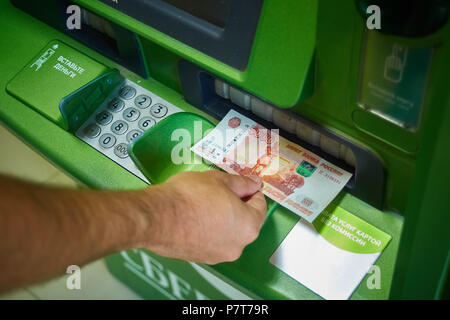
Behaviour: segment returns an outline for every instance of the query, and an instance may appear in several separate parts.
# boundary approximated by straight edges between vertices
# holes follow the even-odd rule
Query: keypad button
[[[138,123],[139,128],[145,131],[151,127],[156,124],[155,120],[149,117],[144,117],[140,119]]]
[[[114,152],[116,156],[123,159],[128,157],[128,145],[124,143],[120,143],[114,148]]]
[[[111,122],[113,118],[112,114],[106,111],[102,111],[96,115],[96,121],[98,124],[103,126],[108,124],[111,123]]]
[[[99,140],[100,146],[106,149],[108,149],[115,145],[116,141],[116,139],[114,135],[108,133],[103,135],[102,135]]]
[[[142,134],[142,131],[134,129],[127,133],[126,138],[128,142],[131,142],[137,138]]]
[[[135,89],[132,87],[128,86],[124,86],[120,91],[119,94],[123,99],[128,100],[134,98],[136,94],[136,89]]]
[[[128,121],[132,122],[137,120],[138,119],[140,115],[140,111],[137,109],[133,107],[129,107],[131,108],[127,108],[123,113],[123,118]]]
[[[137,96],[134,102],[137,107],[141,109],[145,109],[149,107],[151,105],[152,101],[151,97],[150,97],[146,95],[141,95]]]
[[[113,112],[119,112],[123,109],[125,104],[124,103],[123,101],[117,98],[109,102],[108,107],[109,110]]]
[[[94,124],[90,124],[84,128],[83,133],[85,136],[92,139],[97,137],[101,133],[101,129],[98,125]]]
[[[161,118],[165,116],[167,114],[168,110],[169,109],[165,106],[159,103],[151,107],[150,111],[151,115],[157,118]]]
[[[119,120],[117,121],[115,121],[111,126],[111,131],[116,134],[119,135],[121,135],[125,133],[128,129],[128,125],[125,121]]]

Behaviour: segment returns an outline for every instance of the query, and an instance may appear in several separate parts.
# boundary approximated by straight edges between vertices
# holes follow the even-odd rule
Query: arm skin
[[[163,184],[136,191],[102,191],[61,189],[42,186],[0,176],[0,292],[20,287],[64,273],[69,264],[82,265],[111,253],[134,248],[145,248],[163,256],[210,264],[237,260],[245,246],[256,239],[266,217],[266,202],[260,190],[262,184],[260,180],[231,175],[216,170],[201,173],[187,172],[176,175]]]

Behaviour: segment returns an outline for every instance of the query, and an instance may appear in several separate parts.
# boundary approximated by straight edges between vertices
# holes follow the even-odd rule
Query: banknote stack
[[[312,222],[328,205],[344,187],[352,175],[346,171],[321,158],[315,154],[279,136],[278,130],[269,130],[234,110],[230,110],[220,123],[204,138],[192,147],[192,151],[196,154],[231,174],[250,175],[258,175],[263,181],[264,185],[262,191],[265,195],[297,214],[308,222]]]

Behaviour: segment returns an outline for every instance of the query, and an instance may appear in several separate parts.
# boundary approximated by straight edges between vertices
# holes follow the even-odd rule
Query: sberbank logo
[[[199,300],[209,300],[210,298],[174,272],[169,269],[165,268],[163,264],[143,250],[132,250],[137,255],[133,255],[134,259],[130,257],[129,253],[125,251],[121,252],[121,256],[125,259],[124,267],[133,273],[156,290],[167,298],[174,300],[194,299]]]
[[[142,281],[139,281],[140,291],[148,292],[146,298],[157,299],[162,298],[174,300],[190,300],[233,299],[246,300],[253,299],[244,293],[195,264],[157,256],[143,249],[134,249],[136,250],[124,251],[120,253],[121,258],[120,269],[124,268],[128,271],[132,273]]]

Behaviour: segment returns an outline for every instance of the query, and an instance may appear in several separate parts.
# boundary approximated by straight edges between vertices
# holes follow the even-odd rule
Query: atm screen
[[[138,0],[98,0],[109,6],[163,33],[239,70],[245,70],[248,62],[262,7],[263,0]]]
[[[221,28],[225,27],[230,11],[231,4],[232,0],[162,0],[173,6],[190,14],[208,22]]]

